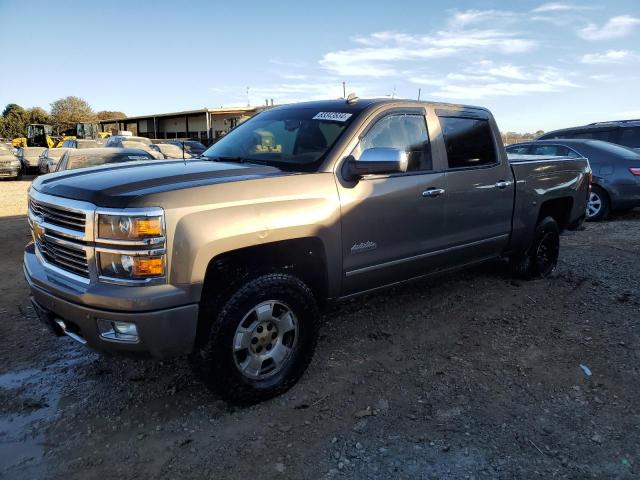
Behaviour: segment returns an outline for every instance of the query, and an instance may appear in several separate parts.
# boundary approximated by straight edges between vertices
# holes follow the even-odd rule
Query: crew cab
[[[508,161],[492,113],[480,107],[398,100],[347,99],[281,106],[261,112],[226,135],[196,160],[120,164],[53,174],[37,178],[30,189],[29,219],[34,237],[24,252],[24,270],[37,314],[59,335],[65,334],[95,349],[115,353],[142,354],[158,357],[190,353],[204,381],[230,401],[246,405],[284,392],[301,377],[312,357],[318,336],[320,312],[327,304],[394,284],[495,259],[508,259],[515,273],[526,278],[551,274],[558,260],[560,231],[578,226],[584,219],[592,171],[584,158],[558,158]]]

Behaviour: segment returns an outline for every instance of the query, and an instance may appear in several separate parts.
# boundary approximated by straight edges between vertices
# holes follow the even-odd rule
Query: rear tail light
[[[629,169],[632,174],[632,175],[636,176],[640,176],[640,167],[633,167]]]
[[[588,176],[588,190],[589,196],[590,196],[592,189],[592,185],[593,175],[591,170],[590,169]]]

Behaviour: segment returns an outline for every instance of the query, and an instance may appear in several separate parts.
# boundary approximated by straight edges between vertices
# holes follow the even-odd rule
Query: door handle
[[[501,180],[496,183],[495,186],[500,189],[504,189],[510,186],[512,183],[511,181],[507,181]]]
[[[432,188],[430,188],[422,192],[422,196],[427,198],[431,198],[439,196],[445,193],[445,189]]]

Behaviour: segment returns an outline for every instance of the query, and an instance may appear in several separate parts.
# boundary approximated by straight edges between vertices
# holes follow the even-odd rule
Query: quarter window
[[[407,171],[428,171],[433,169],[431,152],[428,133],[424,115],[410,114],[397,114],[387,116],[379,120],[365,135],[360,141],[353,154],[357,161],[364,150],[372,148],[394,148],[406,152],[408,156],[408,166]]]
[[[497,163],[497,157],[491,129],[488,120],[460,117],[440,117],[441,124],[446,148],[449,168],[462,168],[475,167]]]

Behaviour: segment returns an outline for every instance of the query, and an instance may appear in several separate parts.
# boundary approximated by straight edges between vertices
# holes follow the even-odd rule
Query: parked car
[[[106,141],[104,146],[110,148],[132,148],[145,150],[149,153],[156,159],[165,159],[164,155],[151,147],[152,142],[148,138],[128,135],[116,135],[108,138]]]
[[[69,140],[65,140],[62,145],[62,148],[71,148],[80,149],[95,148],[99,148],[101,145],[99,141],[90,139],[71,139]]]
[[[559,233],[580,224],[585,215],[590,173],[588,162],[583,158],[508,162],[496,123],[487,109],[410,101],[350,99],[287,105],[263,111],[236,128],[207,150],[201,159],[117,165],[40,177],[31,185],[29,217],[35,242],[25,247],[24,270],[39,317],[59,335],[66,334],[97,350],[165,356],[190,353],[204,380],[233,403],[252,403],[277,395],[295,384],[311,360],[318,336],[319,310],[328,303],[431,274],[507,257],[516,273],[526,278],[549,275],[559,256]]]
[[[36,173],[39,169],[39,160],[46,147],[18,147],[16,155],[20,160],[23,166],[25,173]]]
[[[171,144],[184,148],[185,152],[188,153],[194,157],[198,156],[204,152],[206,148],[201,142],[192,140],[170,139],[165,142]]]
[[[587,206],[587,219],[593,221],[605,219],[611,211],[629,209],[640,206],[640,154],[633,150],[616,144],[595,140],[573,140],[557,139],[555,140],[543,140],[511,145],[506,148],[508,154],[550,155],[588,158],[593,172],[592,189]]]
[[[123,148],[109,148],[71,149],[67,150],[62,156],[55,171],[60,172],[67,170],[71,170],[90,167],[107,164],[146,160],[156,160],[149,152],[141,149]]]
[[[538,138],[538,140],[561,139],[588,139],[599,140],[617,144],[631,148],[640,151],[640,119],[634,120],[627,120],[599,122],[579,127],[575,127],[557,130],[545,133]]]
[[[4,143],[0,143],[0,178],[9,178],[20,179],[22,174],[23,169],[21,161],[14,153],[14,149]]]
[[[39,173],[44,174],[50,173],[55,171],[58,163],[63,154],[69,149],[67,148],[58,147],[56,148],[48,148],[44,150],[40,156],[39,161]]]
[[[185,159],[192,158],[190,154],[183,151],[181,147],[171,144],[151,144],[149,147],[161,153],[166,158],[180,159],[185,158]]]

